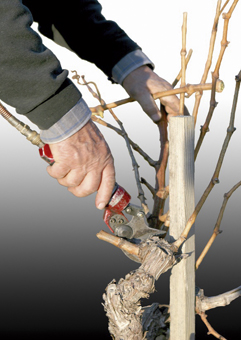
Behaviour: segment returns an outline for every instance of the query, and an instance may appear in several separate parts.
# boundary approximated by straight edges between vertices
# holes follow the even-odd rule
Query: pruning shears
[[[122,187],[116,183],[113,191],[112,196],[107,206],[106,206],[103,218],[105,223],[114,234],[119,237],[125,238],[133,243],[138,244],[150,237],[154,236],[159,236],[166,233],[163,231],[159,230],[149,227],[146,218],[144,210],[139,206],[135,205],[131,203],[131,197],[127,191]],[[124,214],[130,215],[131,219],[129,222],[128,218]]]

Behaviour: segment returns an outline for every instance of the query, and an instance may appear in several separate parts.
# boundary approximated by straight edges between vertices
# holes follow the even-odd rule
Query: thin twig
[[[141,149],[138,144],[134,143],[129,137],[129,142],[133,149],[134,150],[140,154],[148,163],[151,167],[156,167],[158,162],[153,160],[150,156]],[[92,116],[91,119],[95,122],[104,126],[111,129],[121,136],[123,137],[123,133],[122,130],[99,118],[95,116]]]
[[[105,121],[95,116],[92,116],[91,119],[95,122],[99,124],[109,128],[117,133],[122,136],[122,131],[118,128],[109,123],[108,123]]]
[[[238,75],[235,77],[236,83],[232,107],[230,117],[229,128],[228,126],[227,132],[217,163],[214,173],[209,184],[204,192],[195,209],[193,213],[189,219],[179,239],[174,242],[178,249],[186,239],[191,228],[196,219],[196,218],[207,198],[213,188],[219,181],[218,177],[223,163],[224,157],[226,153],[229,142],[234,131],[235,131],[234,122],[235,115],[238,97],[240,87],[241,75],[241,70]]]
[[[209,240],[198,259],[196,262],[196,269],[198,269],[200,265],[210,248],[217,236],[221,233],[220,230],[220,226],[223,216],[227,203],[229,199],[236,189],[240,186],[241,186],[241,181],[234,186],[233,187],[229,192],[224,195],[224,198],[222,206],[219,213],[215,227],[212,235]]]
[[[199,151],[203,141],[206,134],[209,130],[209,125],[213,115],[214,110],[217,105],[215,93],[216,83],[219,77],[219,71],[220,67],[223,57],[225,51],[228,45],[227,37],[229,21],[235,8],[237,4],[238,0],[234,0],[234,1],[229,10],[226,14],[224,12],[223,16],[224,20],[223,35],[221,43],[221,47],[214,71],[212,74],[212,87],[210,105],[209,111],[206,120],[204,124],[201,128],[200,135],[195,149],[194,158],[196,159],[197,155]]]
[[[185,61],[186,51],[186,43],[187,25],[187,12],[184,12],[183,15],[182,35],[182,40],[181,59],[181,75],[182,73],[181,80],[181,87],[185,87],[186,83],[186,65]],[[180,106],[179,111],[180,115],[183,115],[184,109],[184,107],[185,93],[181,93],[180,98]]]
[[[182,68],[179,73],[173,82],[172,85],[173,89],[175,87],[181,78],[182,72]],[[192,55],[193,51],[194,50],[190,49],[187,56],[185,60],[185,67],[186,69],[189,62]]]
[[[105,103],[102,100],[101,95],[97,86],[95,82],[92,81],[88,82],[85,81],[84,76],[81,76],[82,80],[83,78],[84,83],[82,83],[79,81],[80,77],[77,72],[77,70],[76,72],[75,70],[70,72],[74,73],[76,74],[72,76],[72,79],[76,79],[78,84],[80,85],[84,85],[89,87],[88,88],[90,92],[93,96],[95,98],[99,100],[99,101]],[[96,91],[95,93],[89,85],[91,84],[95,86]]]
[[[156,191],[155,190],[153,186],[152,188],[152,185],[146,181],[142,176],[141,179],[141,183],[145,185],[151,193],[153,197],[153,199],[154,199],[156,195]]]
[[[201,81],[201,83],[205,83],[212,63],[213,52],[216,39],[218,23],[221,12],[220,9],[222,0],[219,0],[217,4],[216,13],[214,20],[210,42],[208,55],[203,75]],[[199,107],[203,92],[202,91],[198,91],[195,95],[195,100],[193,112],[192,114],[194,118],[194,122],[196,123],[197,116]]]
[[[222,13],[229,2],[231,0],[227,0],[223,6],[220,11],[220,15]]]
[[[221,48],[219,56],[217,62],[214,72],[215,75],[218,80],[219,77],[219,71],[220,67],[223,57],[225,51],[229,43],[227,40],[227,36],[228,30],[229,21],[236,6],[239,0],[234,0],[228,12],[229,13],[223,13],[224,24],[223,35],[221,42]]]
[[[140,201],[146,215],[149,213],[149,209],[147,204],[146,201],[145,195],[141,184],[139,170],[138,171],[139,166],[134,156],[134,154],[131,147],[128,136],[125,130],[121,121],[114,115],[113,116],[119,125],[120,126],[123,133],[123,136],[126,142],[127,149],[128,149],[130,157],[131,157],[133,169],[134,169],[135,176],[138,192],[138,198]],[[111,108],[110,111],[112,111]]]
[[[207,319],[207,315],[203,312],[202,312],[199,314],[202,320],[206,326],[208,330],[208,334],[210,335],[210,334],[217,338],[217,339],[224,340],[228,340],[222,336],[217,332],[214,329],[208,321]]]
[[[165,91],[162,91],[152,95],[155,100],[167,96],[175,95],[176,94],[187,93],[188,98],[189,97],[194,93],[197,91],[207,91],[212,89],[212,83],[208,83],[204,84],[187,84],[185,87],[173,89]],[[90,109],[92,113],[96,113],[102,110],[102,111],[109,110],[127,103],[134,102],[136,100],[130,97],[125,99],[124,99],[101,106],[101,105],[94,107],[90,108]],[[220,80],[219,79],[216,83],[215,91],[220,92],[222,92],[224,88],[224,83]]]

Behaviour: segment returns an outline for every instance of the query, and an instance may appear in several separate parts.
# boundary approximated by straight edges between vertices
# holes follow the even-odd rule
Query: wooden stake
[[[170,117],[169,140],[170,150],[169,165],[170,212],[170,241],[178,239],[195,207],[194,198],[194,121],[193,117],[187,116]],[[170,335],[170,339],[187,340],[191,340],[195,338],[195,244],[194,231],[192,228],[192,235],[189,234],[189,238],[183,245],[181,252],[189,255],[188,259],[183,260],[177,265],[173,267],[170,280],[170,314],[171,318]]]

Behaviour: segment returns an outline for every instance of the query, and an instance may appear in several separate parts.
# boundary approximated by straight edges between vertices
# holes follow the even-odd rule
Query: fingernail
[[[106,204],[104,202],[100,202],[102,203],[99,203],[97,207],[99,210],[103,210],[106,206]]]

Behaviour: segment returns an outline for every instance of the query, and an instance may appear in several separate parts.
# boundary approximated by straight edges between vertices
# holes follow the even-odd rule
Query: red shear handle
[[[128,221],[122,212],[127,206],[129,203],[131,199],[131,197],[126,190],[117,184],[117,188],[113,195],[112,196],[110,201],[105,210],[104,215],[103,217],[104,221],[111,231],[113,232],[113,230],[110,226],[109,223],[112,216],[117,214],[122,215],[124,219]]]
[[[39,151],[40,157],[44,159],[49,165],[53,165],[55,161],[54,160],[52,153],[48,144],[46,144],[41,148],[39,148]]]

